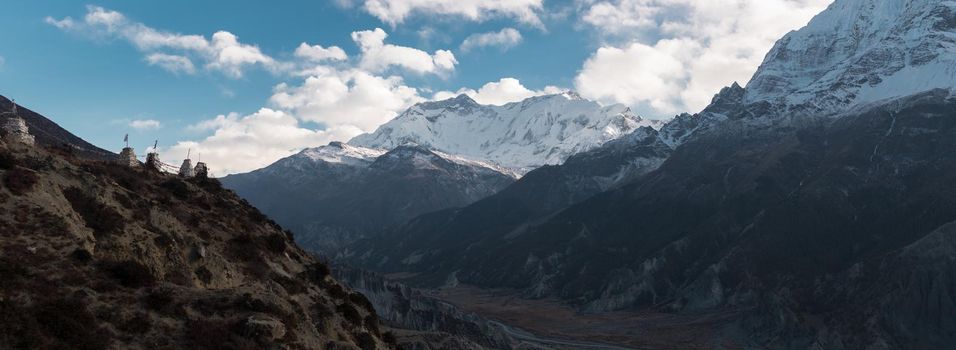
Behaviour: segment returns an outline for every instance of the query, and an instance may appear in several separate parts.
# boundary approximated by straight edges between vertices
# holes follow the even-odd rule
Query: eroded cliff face
[[[402,329],[395,332],[398,336],[398,342],[403,348],[420,349],[517,349],[520,343],[503,332],[500,326],[472,313],[462,311],[450,304],[424,294],[420,291],[370,272],[337,265],[334,270],[335,277],[344,283],[367,296],[386,326]]]
[[[360,294],[348,290],[331,277],[327,268],[294,244],[291,235],[214,180],[197,178],[186,179],[110,163],[83,160],[61,149],[55,151],[0,143],[0,292],[0,344],[13,348],[146,349],[166,348],[231,349],[291,348],[297,349],[386,349],[395,347],[385,341],[371,304]]]

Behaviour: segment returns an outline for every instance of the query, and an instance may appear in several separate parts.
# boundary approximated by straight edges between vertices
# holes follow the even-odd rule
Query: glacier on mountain
[[[479,104],[466,95],[442,101],[421,103],[410,108],[372,133],[360,135],[349,141],[350,145],[379,149],[391,149],[406,144],[414,144],[445,154],[452,154],[464,159],[489,162],[523,173],[543,165],[560,164],[572,155],[596,148],[609,141],[625,135],[642,126],[662,127],[662,121],[644,119],[634,114],[622,104],[606,106],[582,98],[572,91],[559,94],[534,97],[521,101],[498,106]]]
[[[746,88],[745,102],[749,104],[766,101],[796,112],[815,113],[839,113],[853,107],[894,97],[907,96],[939,88],[952,90],[956,83],[956,1],[944,0],[837,0],[825,11],[814,17],[806,27],[788,34],[775,45]]]

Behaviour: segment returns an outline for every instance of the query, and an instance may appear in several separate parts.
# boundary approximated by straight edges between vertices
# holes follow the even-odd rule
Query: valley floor
[[[736,313],[732,311],[703,314],[676,314],[657,312],[617,312],[593,314],[581,313],[555,299],[530,300],[522,297],[514,290],[484,289],[471,286],[460,286],[429,291],[428,295],[452,304],[466,312],[472,312],[498,322],[511,336],[550,347],[584,349],[709,349],[717,345],[728,350],[744,347],[731,341],[714,344],[713,339],[719,339],[718,329],[729,323]]]

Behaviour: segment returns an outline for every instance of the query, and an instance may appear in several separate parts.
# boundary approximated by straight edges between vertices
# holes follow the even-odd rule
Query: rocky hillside
[[[372,306],[363,295],[348,290],[331,277],[328,268],[294,244],[290,234],[214,180],[182,178],[82,159],[60,148],[54,151],[0,143],[0,302],[0,347],[18,349],[252,349],[275,348],[306,349],[391,349],[391,335],[381,332]]]
[[[505,170],[485,163],[473,161],[411,145],[401,146],[387,152],[334,142],[330,145],[306,150],[296,155],[280,160],[266,168],[249,173],[229,176],[221,180],[225,186],[234,190],[284,226],[296,233],[298,242],[310,250],[333,254],[345,245],[421,214],[446,208],[464,206],[494,193],[515,181],[513,175],[505,174]]]

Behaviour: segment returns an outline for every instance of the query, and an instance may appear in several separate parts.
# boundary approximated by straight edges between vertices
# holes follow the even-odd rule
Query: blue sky
[[[647,117],[665,118],[682,111],[697,112],[718,89],[737,80],[744,84],[775,40],[785,32],[800,27],[830,2],[826,0],[729,0],[717,6],[690,0],[516,0],[512,2],[419,0],[253,1],[171,1],[11,1],[0,13],[0,93],[47,116],[82,137],[105,148],[118,150],[126,132],[140,151],[159,138],[165,159],[176,160],[188,148],[198,149],[220,165],[221,173],[253,170],[300,149],[370,131],[412,103],[466,92],[484,103],[498,104],[568,88],[603,103],[625,103]],[[311,56],[295,53],[303,42],[323,54],[339,50],[347,56]],[[145,35],[158,33],[167,41],[149,41]],[[462,47],[468,37],[485,44]]]

